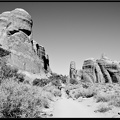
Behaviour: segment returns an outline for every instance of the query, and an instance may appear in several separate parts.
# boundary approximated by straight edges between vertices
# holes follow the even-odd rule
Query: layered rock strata
[[[120,82],[120,66],[119,62],[115,61],[113,61],[109,59],[105,56],[100,57],[102,58],[96,60],[92,58],[91,60],[91,58],[84,61],[82,68],[82,70],[77,70],[76,75],[77,76],[79,77],[76,77],[80,80],[88,81],[92,83],[111,83]],[[70,77],[71,79],[71,76]]]
[[[27,71],[36,74],[45,74],[46,71],[50,72],[49,60],[49,56],[45,53],[45,48],[37,43],[34,39],[33,41],[33,35],[32,30],[33,22],[31,17],[28,12],[25,11],[25,10],[18,8],[12,11],[4,12],[1,14],[0,15],[0,55],[1,59],[5,59],[7,64],[15,67],[21,70]]]

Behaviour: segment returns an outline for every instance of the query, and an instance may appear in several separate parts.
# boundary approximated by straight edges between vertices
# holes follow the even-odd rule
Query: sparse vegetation
[[[106,102],[109,104],[107,105],[112,105],[116,107],[120,107],[120,98],[119,100],[120,96],[120,85],[116,83],[117,84],[113,83],[115,84],[111,84],[107,83],[109,84],[101,84],[97,85],[99,84],[96,85],[94,90],[96,91],[94,97],[96,100],[96,102]]]
[[[93,97],[96,98],[96,102],[109,102],[112,98],[114,95],[109,94],[103,92],[99,93],[96,93],[98,94]]]
[[[46,107],[44,106],[44,102],[45,100],[41,97],[41,93],[42,89],[40,87],[39,89],[36,87],[28,87],[22,83],[17,83],[19,82],[15,81],[11,78],[12,79],[4,80],[0,87],[0,111],[1,115],[0,117],[5,118],[12,118],[10,117],[17,118],[25,117],[27,118],[32,117],[30,118],[36,117],[40,117],[40,112],[41,114],[42,107]]]
[[[69,84],[74,84],[72,85],[77,84],[78,84],[78,81],[75,79],[70,78],[69,82],[71,83]]]
[[[49,83],[51,81],[48,79],[40,79],[36,78],[33,82],[33,86],[36,86],[43,87]]]
[[[71,89],[70,88],[66,89],[66,93],[71,97],[75,99],[78,99],[80,97],[87,97],[85,98],[92,97],[94,94],[93,89],[89,87],[90,88],[85,89],[87,88],[83,88],[83,86],[80,86],[74,89],[69,90]]]
[[[99,112],[104,113],[112,109],[110,106],[107,106],[102,104],[97,108],[99,109],[95,110],[95,112]]]
[[[47,113],[43,112],[43,109],[49,109],[50,107],[51,101],[55,101],[56,98],[61,97],[61,90],[62,84],[65,84],[65,90],[68,96],[74,99],[78,99],[79,97],[83,97],[87,98],[92,97],[98,102],[105,103],[110,106],[109,107],[102,105],[95,111],[97,112],[101,112],[103,113],[108,111],[111,110],[111,106],[120,107],[120,85],[116,83],[112,84],[106,83],[101,84],[95,83],[94,85],[87,82],[81,81],[79,81],[75,79],[70,79],[66,76],[59,75],[55,73],[51,74],[53,75],[47,79],[39,79],[37,78],[34,80],[32,85],[25,83],[24,84],[25,78],[26,77],[22,74],[18,73],[18,70],[7,65],[2,63],[2,65],[0,68],[0,118],[38,118],[50,116]]]
[[[60,97],[61,95],[61,91],[57,87],[61,85],[59,80],[57,79],[60,77],[52,76],[52,79],[36,79],[33,81],[33,85],[28,84],[24,84],[25,78],[22,74],[18,73],[18,70],[9,66],[8,66],[4,63],[3,65],[3,62],[0,68],[0,109],[0,118],[35,118],[48,117],[49,115],[42,110],[45,109],[49,109],[52,99],[54,102],[54,98],[56,97]]]
[[[120,107],[120,85],[117,83],[95,83],[94,85],[86,82],[79,82],[75,84],[71,84],[71,82],[66,86],[66,90],[65,90],[68,96],[73,98],[74,99],[78,99],[80,97],[84,97],[89,98],[87,97],[92,97],[96,100],[97,104],[99,102],[104,103],[102,102],[107,103],[109,104],[107,105],[111,105],[116,107]],[[76,81],[75,79],[74,81]]]
[[[0,68],[0,82],[2,82],[2,80],[10,78],[13,78],[14,76],[14,80],[15,79],[19,82],[23,82],[24,80],[24,75],[19,73],[18,74],[18,69],[14,68],[10,66],[8,66],[4,63],[0,64],[2,65]]]
[[[94,88],[90,83],[86,82],[82,82],[75,79],[69,79],[69,83],[66,85],[66,89],[65,90],[69,97],[72,97],[74,99],[78,99],[80,97],[86,97],[86,98],[94,96],[95,92],[94,94]]]
[[[53,73],[52,76],[49,77],[50,82],[52,82],[52,85],[57,86],[61,86],[61,79],[60,75],[58,75],[55,73]]]
[[[61,82],[66,85],[68,78],[66,75],[62,76],[64,75],[60,75],[61,79]]]
[[[117,95],[113,96],[113,97],[109,103],[108,105],[112,105],[116,107],[120,107],[120,95]]]

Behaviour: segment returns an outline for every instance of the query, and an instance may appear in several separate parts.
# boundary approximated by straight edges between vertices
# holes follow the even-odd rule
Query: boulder
[[[45,71],[50,71],[49,64],[48,54],[46,57],[45,49],[44,47],[40,45],[34,40],[33,39],[32,27],[33,23],[32,19],[28,12],[20,8],[18,8],[12,11],[4,12],[1,14],[0,15],[0,57],[2,58],[6,58],[6,63],[19,69],[22,70],[30,72],[36,74],[40,73],[45,74]],[[5,53],[2,52],[5,51]]]

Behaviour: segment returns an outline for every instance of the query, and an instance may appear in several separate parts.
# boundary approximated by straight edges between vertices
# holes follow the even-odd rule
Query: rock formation
[[[92,58],[91,60],[91,58],[84,61],[82,68],[82,70],[77,70],[76,75],[73,76],[77,76],[77,79],[85,81],[88,81],[92,83],[111,83],[120,82],[120,66],[119,62],[115,61],[113,61],[109,59],[104,55],[103,54],[101,58],[96,60]],[[72,79],[71,75],[70,76]]]
[[[75,77],[76,79],[76,74],[77,70],[76,72],[76,66],[74,61],[71,61],[70,66],[70,70],[69,74],[70,78],[74,79]]]
[[[105,82],[109,82],[110,83],[115,82],[119,82],[120,80],[120,64],[117,62],[113,61],[109,59],[103,58],[99,59],[101,60],[96,60],[96,61],[100,67],[102,72],[105,79]]]
[[[83,64],[83,67],[82,67],[85,72],[88,73],[88,74],[92,80],[94,82],[92,83],[100,82],[104,82],[103,74],[102,73],[100,68],[98,64],[97,64],[95,59],[87,59],[89,60],[85,60]]]
[[[49,58],[47,54],[45,52],[45,48],[37,43],[33,38],[32,28],[33,22],[31,16],[25,10],[18,8],[12,11],[4,12],[1,14],[0,15],[0,55],[1,59],[5,59],[7,64],[15,67],[21,70],[27,71],[36,74],[45,74],[46,71],[50,72],[49,62]]]

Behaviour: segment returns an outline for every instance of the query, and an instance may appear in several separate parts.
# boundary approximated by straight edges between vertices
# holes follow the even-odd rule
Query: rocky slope
[[[76,70],[74,66],[74,71],[73,68],[72,69],[71,65],[73,62],[72,60],[72,63],[70,63],[70,75],[69,73],[70,78],[77,78],[79,80],[87,81],[93,83],[115,83],[120,82],[120,63],[118,61],[114,61],[109,59],[105,56],[103,55],[100,59],[96,59],[96,61],[94,58],[86,59],[84,62],[81,70]],[[75,65],[75,62],[74,63]]]
[[[46,77],[47,74],[51,72],[49,64],[49,56],[46,54],[45,49],[44,47],[40,45],[33,39],[33,35],[32,30],[33,22],[31,17],[29,14],[29,13],[22,9],[18,8],[17,9],[10,11],[4,12],[1,14],[0,15],[0,59],[4,59],[4,60],[7,64],[8,65],[12,66],[22,71],[25,71],[29,73],[27,74],[38,74],[38,75]]]

